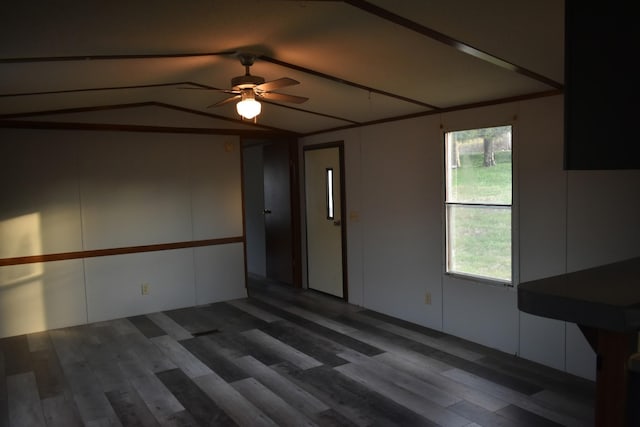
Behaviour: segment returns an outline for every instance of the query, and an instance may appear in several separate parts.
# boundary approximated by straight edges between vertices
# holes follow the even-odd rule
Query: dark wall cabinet
[[[613,0],[605,2],[588,2],[580,0],[565,0],[565,55],[565,169],[576,170],[640,169],[640,109],[638,105],[638,81],[640,74],[638,64],[638,29],[637,16],[630,8],[635,3],[627,0]]]

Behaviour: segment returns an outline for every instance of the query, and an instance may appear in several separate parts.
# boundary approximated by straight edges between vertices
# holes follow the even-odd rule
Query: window
[[[334,220],[334,205],[333,182],[333,168],[326,168],[326,182],[327,204],[327,220]]]
[[[512,279],[512,126],[501,126],[450,132],[445,133],[445,153],[446,189],[445,193],[446,229],[446,273],[460,274],[510,283]]]

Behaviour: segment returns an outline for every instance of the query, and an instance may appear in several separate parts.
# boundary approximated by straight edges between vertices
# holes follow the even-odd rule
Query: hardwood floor
[[[35,426],[157,426],[315,426],[588,426],[593,424],[594,383],[422,327],[369,311],[312,291],[297,291],[285,286],[251,278],[249,298],[7,338],[0,340],[0,427]]]

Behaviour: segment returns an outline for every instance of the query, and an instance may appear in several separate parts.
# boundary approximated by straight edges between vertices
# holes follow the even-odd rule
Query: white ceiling
[[[202,0],[139,0],[124,2],[108,0],[24,0],[3,5],[0,22],[0,120],[103,123],[106,116],[116,124],[153,126],[283,130],[306,134],[334,128],[512,98],[533,96],[563,89],[563,62],[564,2],[556,0],[354,0],[350,1]],[[223,89],[230,87],[230,79],[245,72],[237,57],[227,52],[250,52],[260,55],[250,72],[270,80],[287,76],[301,82],[280,92],[311,98],[304,104],[265,104],[257,126],[238,122],[233,104],[211,108],[206,107],[230,95],[217,91],[183,89],[200,85]],[[115,114],[95,114],[107,110]]]

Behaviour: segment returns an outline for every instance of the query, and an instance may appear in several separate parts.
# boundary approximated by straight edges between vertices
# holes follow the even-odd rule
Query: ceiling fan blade
[[[259,91],[271,91],[285,87],[299,84],[299,82],[293,79],[284,77],[286,78],[282,78],[266,82],[256,86],[255,88]]]
[[[239,91],[226,89],[221,89],[206,87],[178,87],[178,89],[195,90],[204,90],[220,92],[235,94],[239,94]]]
[[[236,100],[241,98],[241,95],[235,95],[237,96],[230,97],[220,101],[214,104],[208,106],[207,108],[215,107],[227,104],[228,103],[230,103]]]
[[[291,95],[278,93],[269,92],[265,92],[258,95],[258,97],[264,98],[268,100],[279,101],[294,103],[300,104],[306,102],[309,98]]]

